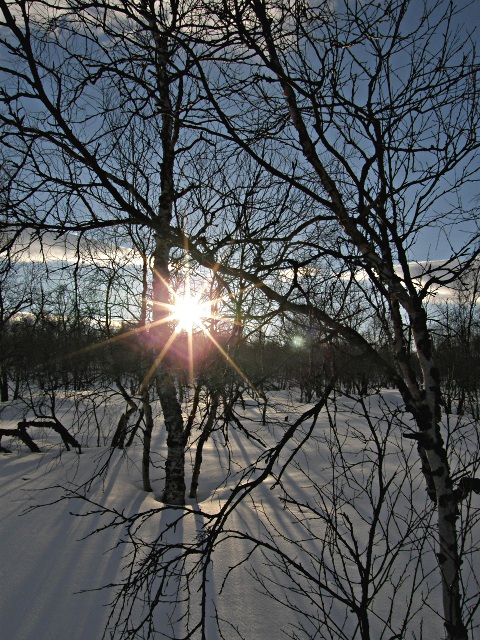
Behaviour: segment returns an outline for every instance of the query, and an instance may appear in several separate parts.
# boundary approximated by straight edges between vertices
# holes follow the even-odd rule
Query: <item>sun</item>
[[[209,317],[210,311],[208,303],[201,302],[199,298],[186,294],[184,295],[175,295],[174,303],[172,306],[171,318],[176,325],[175,329],[177,333],[184,331],[191,334],[195,327],[204,329],[204,320]]]

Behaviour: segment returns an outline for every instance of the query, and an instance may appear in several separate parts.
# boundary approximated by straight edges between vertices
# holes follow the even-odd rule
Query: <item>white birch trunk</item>
[[[438,547],[437,558],[441,574],[444,617],[448,640],[465,640],[469,637],[462,618],[460,583],[460,568],[461,560],[459,556],[456,524],[458,516],[458,502],[454,489],[445,446],[440,430],[441,408],[441,401],[438,371],[434,365],[425,314],[421,311],[418,318],[413,318],[413,334],[423,375],[424,389],[421,400],[415,408],[415,417],[419,429],[418,436],[419,448],[423,449],[429,467],[423,470],[430,476],[426,478],[427,486],[434,484],[438,519]]]

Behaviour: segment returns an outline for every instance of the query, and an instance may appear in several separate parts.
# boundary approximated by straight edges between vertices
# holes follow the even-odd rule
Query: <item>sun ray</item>
[[[254,384],[242,370],[229,355],[223,348],[220,344],[210,332],[204,332],[207,336],[232,368],[238,373],[247,384],[257,395],[262,395],[256,388]]]
[[[205,286],[200,287],[200,292],[193,294],[191,271],[187,264],[185,272],[185,279],[182,294],[174,290],[171,286],[161,275],[157,274],[169,292],[171,303],[153,301],[154,305],[163,309],[165,315],[160,318],[132,328],[66,355],[62,356],[62,360],[95,350],[142,334],[153,335],[155,328],[167,324],[172,324],[172,330],[163,346],[158,345],[161,349],[146,373],[139,387],[140,394],[150,382],[176,340],[182,333],[186,335],[186,340],[188,375],[189,383],[193,384],[195,377],[195,365],[194,338],[196,333],[205,335],[225,360],[237,373],[255,393],[261,395],[253,383],[226,351],[215,337],[213,326],[214,321],[222,320],[228,322],[227,318],[218,313],[218,307],[230,300],[234,300],[239,293],[234,293],[227,289],[227,293],[216,297],[205,296]],[[240,294],[252,289],[251,285],[241,289]],[[214,276],[218,270],[214,268]]]
[[[143,391],[149,383],[156,371],[168,352],[171,346],[177,337],[174,332],[172,333],[164,346],[161,351],[156,357],[148,372],[144,377],[139,389],[139,394]]]
[[[148,333],[151,328],[171,321],[170,316],[145,325],[131,328],[124,332],[109,337],[89,345],[63,355],[51,361],[54,362],[61,362],[73,357],[87,353],[114,343],[129,339],[131,337],[143,333]]]

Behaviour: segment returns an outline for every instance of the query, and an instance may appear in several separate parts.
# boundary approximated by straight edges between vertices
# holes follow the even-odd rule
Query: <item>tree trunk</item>
[[[422,307],[410,313],[412,324],[412,332],[423,376],[423,390],[410,384],[410,389],[413,393],[404,398],[415,418],[419,430],[415,437],[418,441],[422,464],[422,468],[430,497],[435,500],[438,514],[438,549],[437,558],[441,574],[444,617],[448,640],[465,640],[469,637],[462,616],[460,585],[460,571],[461,559],[459,553],[456,523],[458,518],[458,501],[455,493],[444,442],[440,431],[441,409],[441,396],[439,374],[434,364],[426,313]]]
[[[192,406],[185,428],[185,440],[187,441],[190,436],[193,425],[198,407],[200,399],[200,395],[202,386],[202,382],[200,380],[196,385],[192,402]]]
[[[6,368],[1,367],[0,386],[0,402],[7,402],[9,398],[8,380]]]
[[[197,498],[197,492],[202,461],[203,459],[203,448],[209,437],[212,432],[217,412],[219,402],[220,392],[216,390],[213,395],[208,417],[199,439],[197,446],[190,490],[189,497],[195,499]]]
[[[167,458],[165,466],[165,485],[162,499],[166,504],[177,505],[184,505],[186,488],[185,481],[185,435],[181,407],[177,399],[177,394],[173,379],[169,373],[164,371],[157,375],[157,389],[161,404],[167,433]]]
[[[115,382],[126,402],[128,407],[121,416],[118,422],[117,428],[112,439],[111,446],[115,448],[123,449],[127,434],[129,419],[138,409],[137,405],[133,400],[124,387],[119,378],[116,378]]]
[[[31,441],[30,437],[26,431],[26,428],[31,426],[38,427],[50,428],[59,434],[67,450],[70,451],[70,445],[77,449],[79,454],[82,454],[81,444],[74,438],[57,418],[54,415],[51,420],[47,419],[23,420],[18,423],[18,430]],[[24,442],[30,446],[29,442],[25,439]]]
[[[147,492],[152,492],[152,488],[150,480],[150,462],[151,440],[153,428],[153,421],[151,405],[150,403],[148,389],[145,388],[142,392],[142,405],[145,425],[144,430],[142,465],[142,471],[143,489]]]
[[[440,431],[439,423],[440,417],[440,403],[437,397],[438,383],[436,372],[432,365],[429,375],[425,379],[425,402],[417,419],[419,430],[419,442],[425,451],[430,469],[430,474],[435,486],[438,517],[438,525],[439,549],[437,555],[442,581],[442,590],[445,624],[448,640],[467,640],[468,634],[462,619],[460,584],[460,570],[461,560],[459,556],[456,524],[458,517],[458,506],[455,494],[445,447]]]
[[[18,422],[18,429],[0,429],[0,441],[3,435],[14,437],[18,437],[29,448],[31,452],[39,453],[41,452],[39,448],[30,436],[26,430],[25,426],[19,426],[23,424]],[[5,452],[11,453],[11,451],[2,447],[1,449]]]
[[[152,281],[153,315],[150,332],[155,342],[156,359],[142,386],[148,385],[150,377],[154,377],[167,431],[167,458],[165,468],[165,486],[162,499],[165,503],[175,505],[185,505],[185,500],[184,455],[185,441],[185,434],[181,406],[178,401],[177,392],[171,370],[169,348],[174,337],[171,325],[168,320],[171,313],[171,298],[169,265],[170,247],[167,239],[170,219],[165,211],[161,229],[157,232],[154,257],[154,264]],[[165,197],[164,207],[172,206],[172,202]],[[166,185],[164,193],[169,193]]]
[[[20,377],[18,373],[17,373],[15,381],[15,385],[13,397],[13,400],[15,400],[19,399],[20,389]]]
[[[169,268],[171,245],[169,238],[175,198],[175,187],[174,172],[176,148],[181,122],[178,111],[178,104],[173,104],[171,90],[177,71],[170,66],[173,47],[168,35],[155,17],[155,11],[151,11],[152,3],[142,2],[142,7],[150,26],[155,48],[156,98],[162,117],[160,136],[162,159],[160,167],[160,194],[157,217],[155,224],[155,242],[152,284],[152,319],[151,334],[154,338],[158,355],[148,376],[154,376],[163,413],[167,435],[167,459],[165,469],[165,486],[163,494],[163,501],[168,504],[181,505],[185,503],[184,458],[185,439],[182,414],[169,362],[169,349],[172,339],[172,329],[168,319],[171,312],[171,281]]]

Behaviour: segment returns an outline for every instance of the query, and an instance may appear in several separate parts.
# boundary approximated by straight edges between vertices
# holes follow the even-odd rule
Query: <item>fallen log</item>
[[[58,419],[54,418],[53,420],[45,420],[41,419],[29,420],[23,420],[18,423],[18,429],[27,434],[26,429],[28,427],[32,427],[51,428],[60,435],[67,451],[70,451],[70,445],[78,450],[78,454],[82,453],[80,444],[68,431],[61,423]]]
[[[14,429],[0,429],[0,440],[4,436],[16,437],[23,441],[26,446],[33,452],[37,453],[42,452],[30,436],[26,430],[20,428]],[[1,446],[1,451],[4,452],[11,453],[11,451]]]

